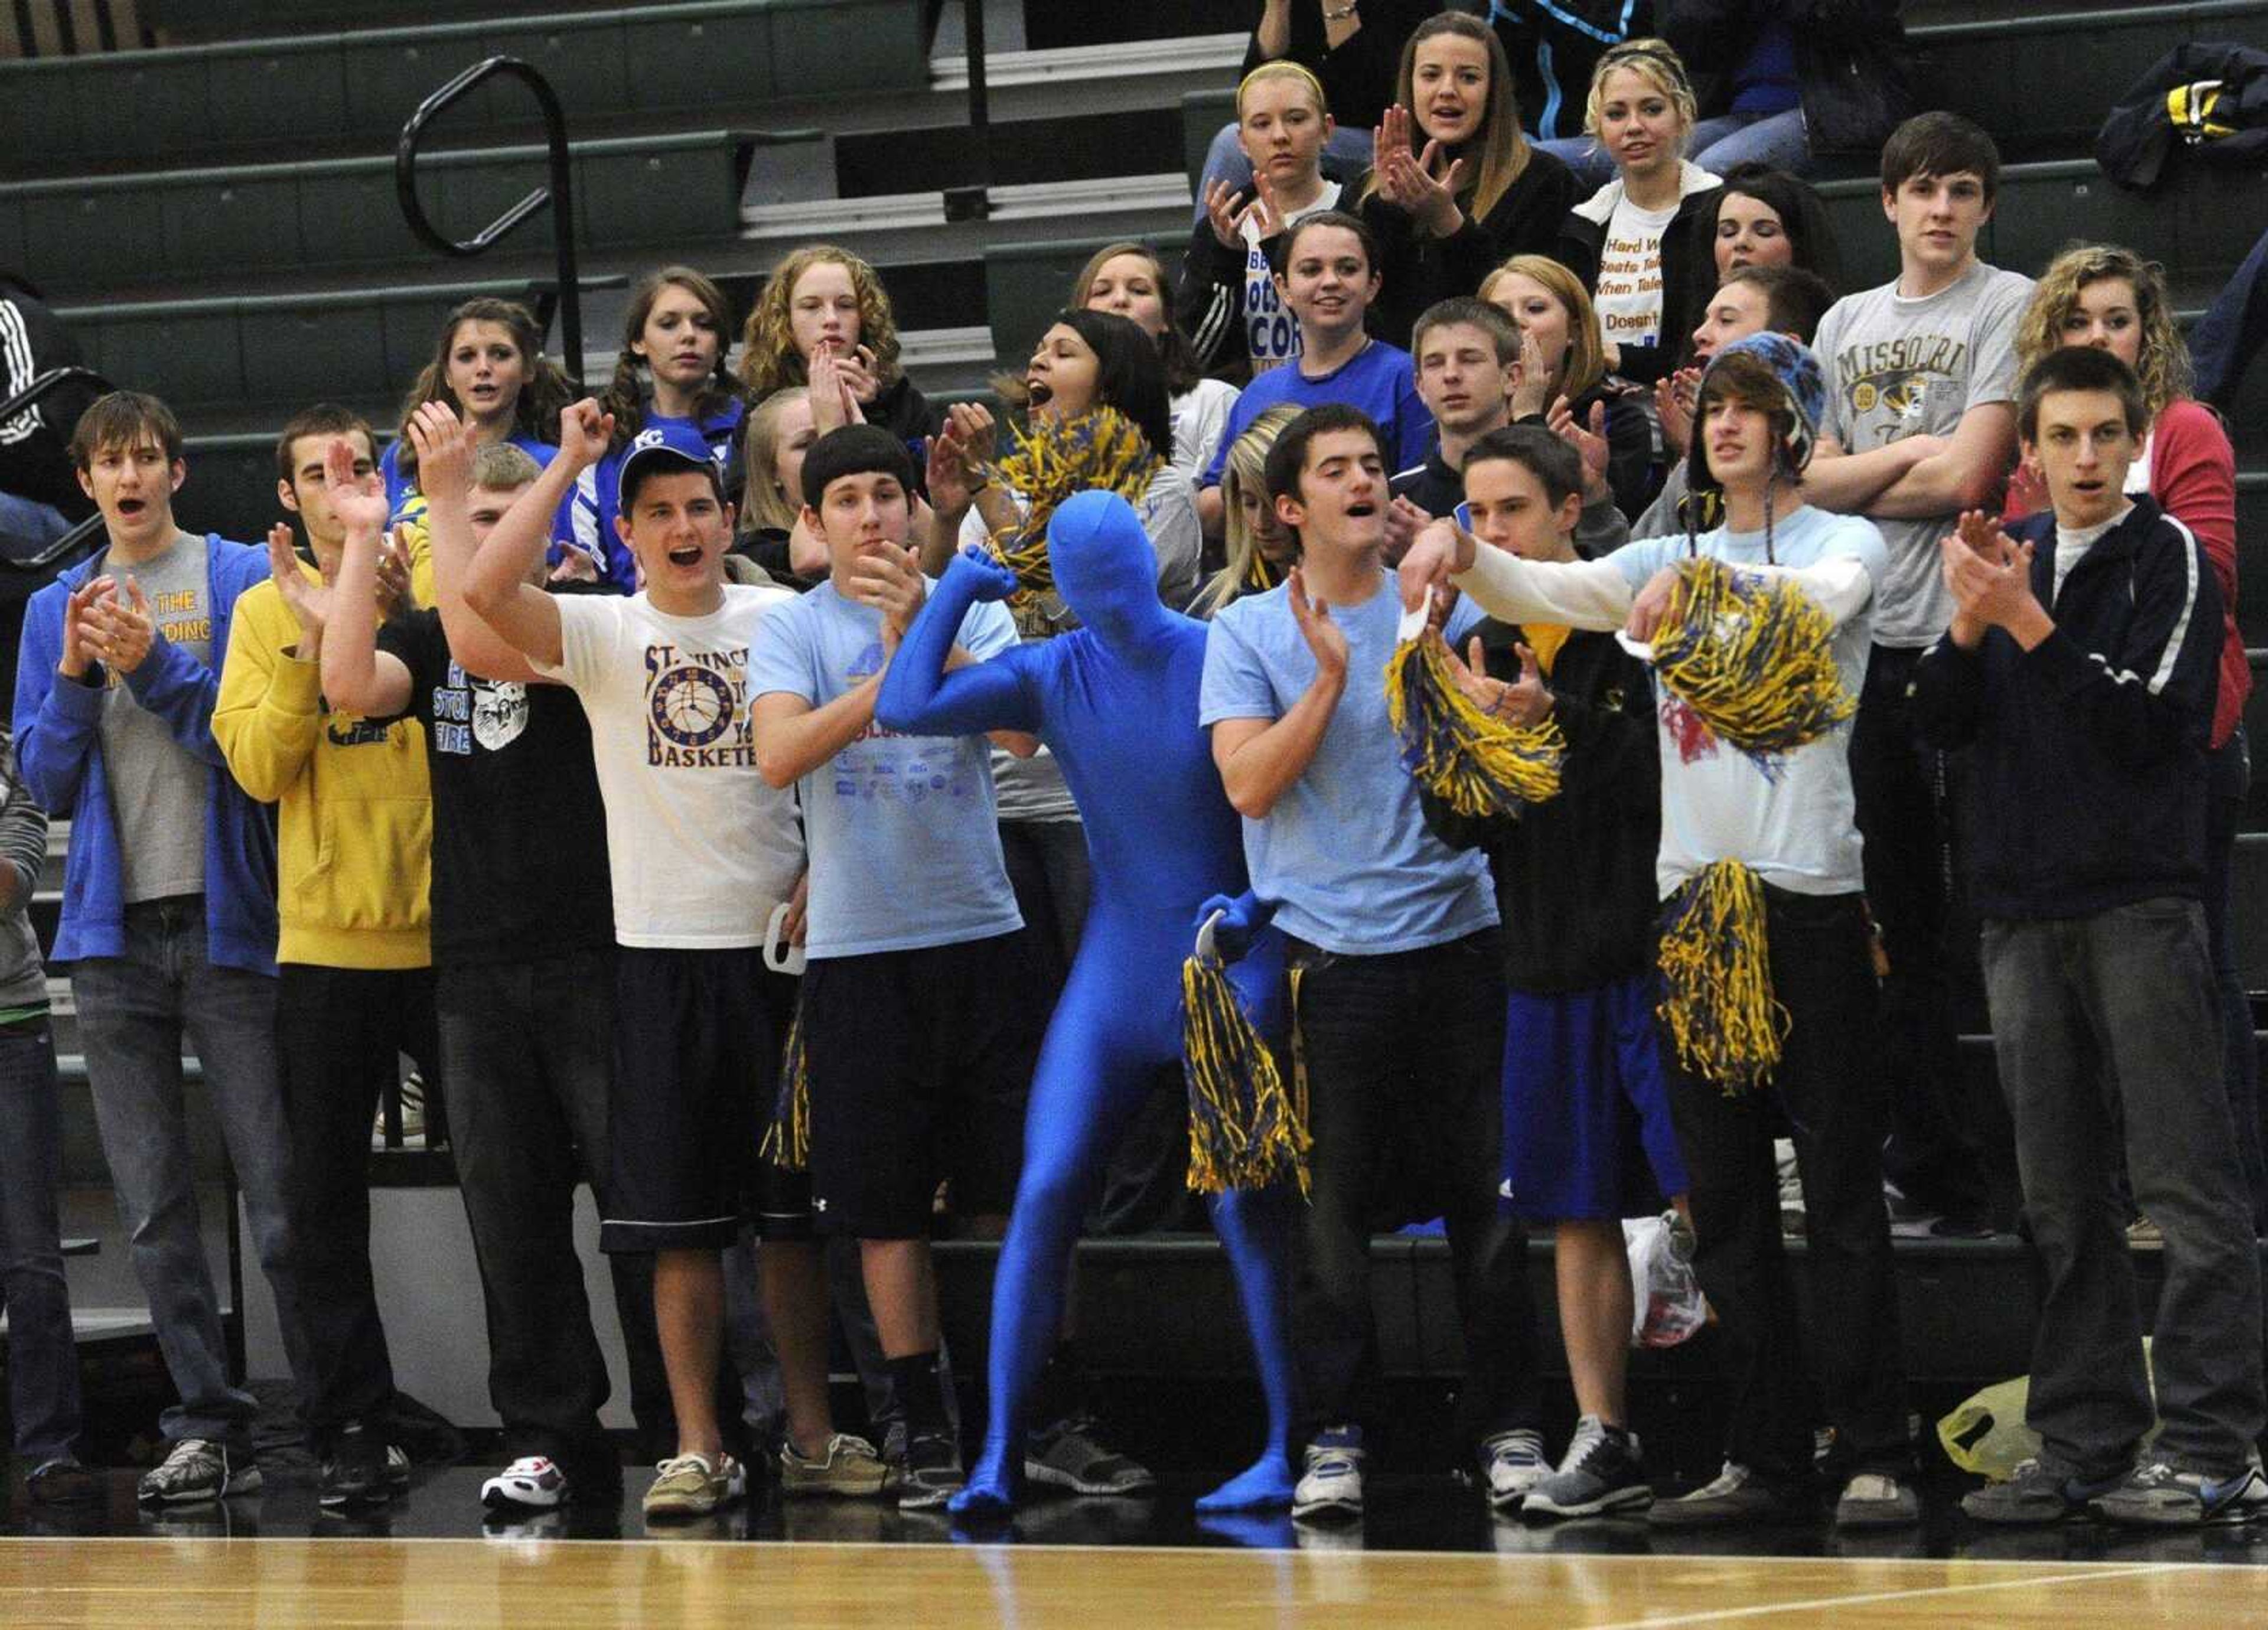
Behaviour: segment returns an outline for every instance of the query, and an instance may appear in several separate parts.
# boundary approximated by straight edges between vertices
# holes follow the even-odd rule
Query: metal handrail
[[[67,384],[84,383],[106,395],[115,387],[107,377],[85,366],[71,365],[52,368],[36,376],[21,390],[0,404],[0,425],[5,425],[58,388]],[[37,554],[19,560],[0,555],[0,569],[26,573],[40,572],[77,552],[103,525],[99,513],[76,524]]]
[[[470,66],[425,99],[405,124],[397,145],[395,174],[398,199],[409,225],[418,237],[446,255],[470,259],[484,253],[548,203],[553,206],[555,246],[565,369],[579,395],[585,389],[572,211],[572,168],[563,105],[546,77],[525,60],[499,55]],[[550,186],[536,188],[471,238],[459,243],[432,225],[417,195],[415,173],[419,144],[431,120],[480,84],[500,74],[523,80],[534,94],[544,120],[550,169]]]

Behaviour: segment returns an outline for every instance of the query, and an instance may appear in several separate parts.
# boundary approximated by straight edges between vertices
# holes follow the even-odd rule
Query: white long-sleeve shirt
[[[1656,881],[1664,898],[1707,864],[1727,859],[1744,861],[1765,881],[1800,894],[1854,893],[1861,888],[1860,846],[1847,760],[1848,724],[1764,768],[1719,741],[1690,709],[1657,686],[1661,753],[1661,838]],[[1822,607],[1836,625],[1831,646],[1845,684],[1855,697],[1863,682],[1870,643],[1873,592],[1887,557],[1879,531],[1865,518],[1834,515],[1806,506],[1776,524],[1772,536],[1773,564],[1765,561],[1765,535],[1717,529],[1699,535],[1699,552],[1748,572],[1784,574]],[[1593,630],[1619,629],[1644,584],[1687,553],[1684,537],[1635,541],[1602,560],[1562,563],[1528,561],[1484,545],[1454,585],[1498,621],[1556,623]]]

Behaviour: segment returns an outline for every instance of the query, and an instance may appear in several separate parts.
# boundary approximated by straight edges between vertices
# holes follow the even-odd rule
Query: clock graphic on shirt
[[[697,748],[711,744],[725,734],[732,723],[736,704],[733,688],[724,677],[698,666],[684,665],[666,671],[656,678],[651,691],[651,724],[666,739],[681,747]]]

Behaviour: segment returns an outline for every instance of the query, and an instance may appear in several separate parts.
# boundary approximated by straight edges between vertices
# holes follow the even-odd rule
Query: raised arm
[[[39,592],[26,613],[19,648],[12,719],[19,769],[42,805],[69,813],[77,801],[90,748],[99,728],[105,690],[98,677],[90,677],[92,660],[82,638],[83,606],[95,596],[107,592],[112,579],[99,576],[69,591],[60,581]],[[61,601],[53,621],[42,615],[46,598]]]
[[[1211,753],[1230,803],[1248,819],[1263,819],[1305,772],[1321,745],[1347,682],[1350,650],[1344,633],[1330,620],[1327,604],[1308,600],[1302,571],[1292,569],[1286,592],[1292,612],[1316,663],[1316,673],[1307,688],[1288,711],[1273,719],[1255,717],[1219,719],[1211,727]]]
[[[1411,545],[1398,570],[1403,603],[1411,608],[1421,603],[1427,590],[1452,586],[1467,594],[1484,612],[1504,623],[1542,621],[1601,631],[1623,627],[1635,598],[1624,574],[1611,561],[1526,562],[1506,550],[1481,547],[1472,535],[1446,520],[1427,527]]]
[[[975,661],[952,670],[954,642],[969,608],[976,603],[1005,601],[1017,587],[1014,573],[988,557],[973,552],[955,555],[886,668],[873,717],[885,728],[909,734],[961,734],[1005,730],[1036,734],[1042,722],[1017,675],[1005,660]]]
[[[213,735],[238,783],[257,801],[275,803],[298,777],[315,749],[321,720],[320,653],[331,601],[330,590],[306,577],[294,551],[291,528],[278,524],[269,536],[271,576],[285,614],[276,638],[251,621],[253,607],[239,600],[211,721]],[[296,631],[294,643],[282,643]]]
[[[561,618],[553,598],[531,579],[547,552],[553,518],[576,478],[602,456],[612,432],[613,418],[588,397],[562,410],[559,452],[539,481],[521,495],[474,554],[462,579],[462,605],[506,644],[540,667],[557,667],[563,656]],[[455,653],[458,626],[450,624],[448,606],[453,595],[442,589],[444,626]],[[460,664],[480,673],[459,653]],[[442,582],[437,549],[437,586]]]
[[[550,682],[464,601],[464,585],[476,551],[470,516],[470,474],[475,446],[471,430],[443,403],[425,403],[409,423],[409,432],[417,448],[427,504],[428,540],[433,575],[434,600],[453,660],[468,673],[498,682]],[[521,538],[526,528],[541,528],[548,523],[539,510],[547,493],[580,483],[562,456],[555,455],[552,467],[499,518],[490,535]]]
[[[333,613],[320,656],[322,693],[332,706],[372,718],[391,718],[407,711],[411,697],[411,675],[398,657],[377,649],[379,559],[388,513],[382,483],[374,472],[358,482],[354,474],[352,448],[340,439],[327,451],[326,473],[334,513],[345,528],[343,553],[333,586]],[[421,453],[420,468],[428,477],[429,519],[440,504],[431,490],[431,468]]]

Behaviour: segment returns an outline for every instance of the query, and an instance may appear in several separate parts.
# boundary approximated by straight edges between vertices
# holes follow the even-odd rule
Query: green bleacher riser
[[[2185,42],[2214,41],[2268,48],[2268,4],[2257,0],[2200,0],[2191,4],[2132,6],[2095,14],[2058,7],[2043,13],[1908,29],[1917,63],[1912,82],[1927,104],[1964,114],[2002,137],[2029,143],[2076,142],[2088,148],[2107,113],[2149,65]]]
[[[362,401],[396,395],[432,357],[440,322],[455,305],[477,294],[520,299],[528,286],[521,281],[419,285],[302,295],[248,296],[58,309],[81,341],[89,365],[114,380],[154,392],[193,417],[196,409],[278,404],[289,409],[318,400]]]
[[[2128,245],[2165,263],[2183,287],[2220,280],[2242,260],[2268,221],[2268,170],[2177,159],[2169,168],[2168,180],[2151,194],[2134,194],[2110,182],[2091,159],[2005,166],[1994,214],[1978,237],[1978,254],[1991,263],[2036,276],[2065,244],[2078,240]],[[1862,288],[1889,281],[1898,271],[1896,240],[1883,216],[1878,181],[1860,178],[1826,182],[1819,188],[1835,227],[1849,288]]]
[[[988,245],[983,253],[987,309],[995,355],[1005,365],[1022,364],[1056,313],[1064,307],[1077,274],[1095,251],[1117,239],[1109,236]],[[1168,266],[1177,266],[1187,244],[1180,240],[1156,242]]]
[[[30,174],[102,159],[177,164],[249,148],[287,149],[296,132],[314,142],[390,141],[421,100],[465,67],[499,53],[526,59],[551,79],[571,120],[695,113],[710,119],[754,116],[774,100],[851,92],[918,90],[928,83],[920,0],[711,0],[706,2],[245,41],[231,43],[0,63],[0,171]],[[483,88],[444,115],[441,129],[453,136],[536,127],[535,104],[525,86],[500,82]],[[268,7],[279,28],[298,26],[303,6]],[[478,9],[496,15],[514,10],[504,0],[486,0]]]
[[[147,284],[154,278],[236,277],[263,272],[431,264],[436,253],[413,235],[397,201],[394,159],[388,157],[0,184],[0,263],[17,267],[52,293],[83,294]],[[708,132],[573,144],[577,240],[586,249],[718,242],[738,233],[742,184],[757,144],[780,142],[823,152],[819,133]],[[469,238],[549,177],[544,149],[530,145],[477,151],[433,152],[419,159],[420,194],[430,218],[453,239]],[[512,246],[539,252],[549,243],[549,216],[519,227]]]

